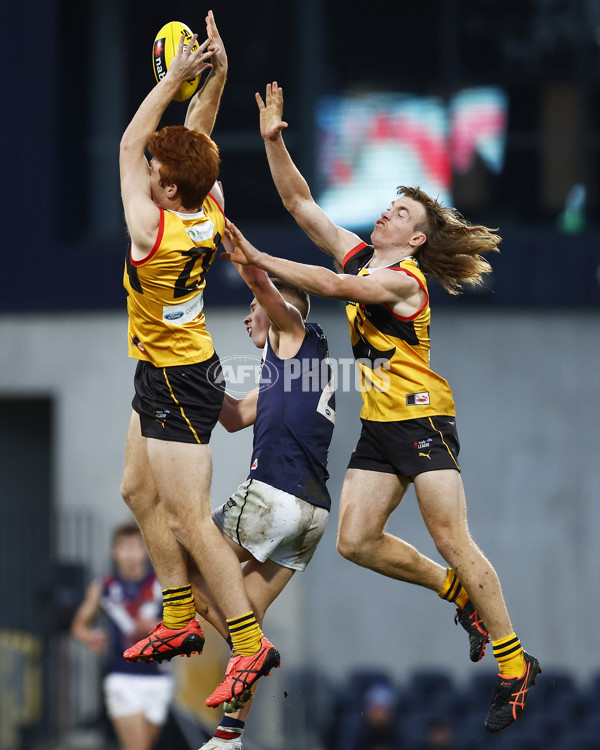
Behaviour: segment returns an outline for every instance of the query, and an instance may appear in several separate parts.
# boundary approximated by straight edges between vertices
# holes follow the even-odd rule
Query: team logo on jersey
[[[214,236],[215,226],[212,221],[208,220],[207,222],[189,227],[186,227],[186,232],[192,241],[196,243],[210,239]]]
[[[170,413],[170,410],[165,410],[159,409],[161,410],[154,410],[155,421],[159,422],[164,429],[165,423],[167,418]]]
[[[142,344],[138,336],[134,335],[132,338],[132,345],[137,347],[140,351],[145,352],[144,346]]]
[[[417,405],[426,405],[430,404],[430,397],[429,392],[419,392],[421,393],[406,394],[406,406]]]
[[[257,469],[258,465],[258,458],[255,458],[252,463],[250,468],[253,470]]]

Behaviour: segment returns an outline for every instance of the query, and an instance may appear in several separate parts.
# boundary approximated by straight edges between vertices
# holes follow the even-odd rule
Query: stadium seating
[[[330,695],[331,727],[358,714],[367,688],[375,682],[387,682],[395,688],[399,697],[397,709],[397,726],[402,737],[403,750],[423,750],[429,728],[435,722],[446,722],[453,730],[453,741],[460,750],[600,750],[600,672],[589,683],[581,685],[568,671],[545,669],[532,693],[523,717],[507,730],[498,735],[491,734],[484,729],[483,724],[496,684],[497,673],[488,669],[475,673],[465,682],[459,684],[445,671],[429,669],[418,670],[399,680],[384,671],[366,669],[354,672]],[[350,698],[347,691],[350,683],[354,688]],[[324,746],[329,749],[332,745],[325,742]]]

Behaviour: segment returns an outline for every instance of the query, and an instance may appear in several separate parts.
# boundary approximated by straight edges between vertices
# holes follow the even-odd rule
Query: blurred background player
[[[458,294],[461,283],[479,284],[491,267],[481,254],[496,250],[501,239],[485,226],[468,224],[454,209],[444,207],[418,188],[399,187],[398,196],[376,222],[369,246],[353,233],[335,225],[313,200],[308,185],[292,161],[282,138],[283,90],[275,83],[267,85],[265,103],[257,93],[261,130],[273,179],[283,202],[306,234],[344,270],[343,274],[266,255],[252,246],[235,227],[228,226],[236,250],[231,260],[250,263],[322,297],[345,300],[353,350],[363,382],[362,432],[350,461],[341,494],[338,549],[345,558],[386,576],[427,587],[458,606],[457,618],[469,634],[471,660],[481,659],[489,631],[500,674],[484,727],[498,733],[521,716],[530,689],[541,669],[537,659],[524,651],[510,621],[496,571],[472,539],[468,527],[465,495],[457,459],[459,446],[453,397],[447,382],[429,368],[429,337],[430,309],[425,273],[435,276],[447,291]],[[426,557],[411,545],[384,531],[390,514],[398,507],[412,481],[425,525],[443,559],[452,567],[445,568]]]
[[[202,299],[206,277],[224,233],[223,196],[218,177],[220,152],[210,137],[226,79],[228,62],[212,13],[208,13],[206,41],[193,51],[196,35],[185,45],[183,37],[165,75],[145,98],[122,136],[120,147],[121,194],[131,243],[123,282],[128,293],[129,355],[138,360],[134,382],[135,393],[126,446],[122,494],[138,521],[163,590],[163,621],[147,636],[123,654],[133,661],[167,660],[176,655],[202,651],[204,640],[195,612],[187,568],[187,552],[191,555],[226,615],[235,652],[239,655],[235,670],[229,672],[218,690],[225,700],[244,690],[252,681],[279,664],[279,653],[263,635],[246,596],[238,561],[212,522],[210,501],[211,467],[209,440],[222,408],[224,385],[220,363],[205,324]],[[185,126],[166,127],[156,132],[161,117],[183,82],[201,74],[213,57],[213,68],[189,110]],[[152,157],[148,165],[145,153],[147,147]]]
[[[329,516],[331,501],[326,485],[328,451],[333,432],[335,415],[335,396],[326,337],[318,324],[305,322],[311,307],[308,294],[251,266],[236,267],[254,295],[244,324],[254,345],[264,351],[262,376],[259,387],[240,400],[226,393],[220,421],[231,432],[254,424],[253,448],[249,475],[227,502],[213,514],[215,523],[243,566],[244,584],[257,619],[260,624],[267,609],[298,570],[305,570],[323,534]],[[242,750],[242,735],[250,706],[249,699],[242,707],[225,714],[213,737],[203,746],[203,750]],[[216,604],[207,597],[206,585],[197,574],[193,579],[199,612],[226,638],[228,634],[225,617]]]
[[[106,710],[122,750],[152,750],[166,721],[173,692],[173,681],[166,668],[156,664],[130,663],[123,658],[122,652],[156,624],[160,617],[162,595],[159,582],[151,566],[138,525],[132,522],[120,525],[113,532],[111,555],[115,571],[101,580],[95,580],[89,585],[83,601],[76,612],[71,627],[72,635],[95,653],[105,655],[105,676],[103,682]],[[97,627],[98,615],[103,616],[106,627]]]

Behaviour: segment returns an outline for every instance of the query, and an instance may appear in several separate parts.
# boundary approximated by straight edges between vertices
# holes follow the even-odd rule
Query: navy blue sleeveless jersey
[[[103,580],[101,599],[101,608],[106,617],[109,640],[106,668],[107,673],[119,673],[149,675],[164,674],[165,670],[156,663],[128,662],[123,657],[123,651],[137,642],[142,635],[136,631],[136,618],[140,615],[146,618],[159,620],[161,614],[162,602],[162,590],[154,572],[150,570],[145,577],[138,581],[129,581],[122,578],[117,574],[110,575]]]
[[[296,357],[283,360],[276,356],[268,339],[264,351],[254,432],[253,451],[249,479],[255,479],[300,498],[314,505],[330,509],[331,499],[325,483],[329,477],[327,466],[328,451],[333,432],[335,416],[335,388],[328,358],[328,346],[326,337],[319,324],[307,323],[304,341]]]

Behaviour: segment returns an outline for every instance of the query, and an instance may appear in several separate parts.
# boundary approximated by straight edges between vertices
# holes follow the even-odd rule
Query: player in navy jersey
[[[162,599],[161,587],[148,559],[147,552],[137,524],[129,523],[117,527],[113,533],[112,554],[114,572],[103,579],[92,582],[86,591],[85,598],[75,614],[71,628],[72,635],[95,653],[105,653],[105,675],[103,685],[107,711],[122,750],[150,750],[154,745],[166,720],[173,692],[173,681],[166,667],[156,664],[132,663],[125,660],[122,654],[144,633],[155,626],[160,618]],[[101,613],[104,617],[104,628],[95,627],[95,622]]]
[[[331,501],[326,485],[328,451],[335,421],[335,396],[326,337],[318,324],[304,322],[311,306],[306,292],[273,278],[253,266],[237,268],[254,295],[244,324],[255,346],[264,350],[259,386],[240,400],[227,393],[219,421],[232,432],[254,424],[253,448],[248,477],[226,503],[214,512],[213,519],[242,564],[246,591],[260,624],[268,607],[281,592],[296,570],[302,571],[311,559],[327,523]],[[250,707],[248,692],[241,701],[232,703],[213,737],[203,746],[203,750],[242,750],[241,736]],[[225,618],[209,595],[198,574],[193,580],[195,597],[200,614],[211,622],[226,639],[227,633]]]

